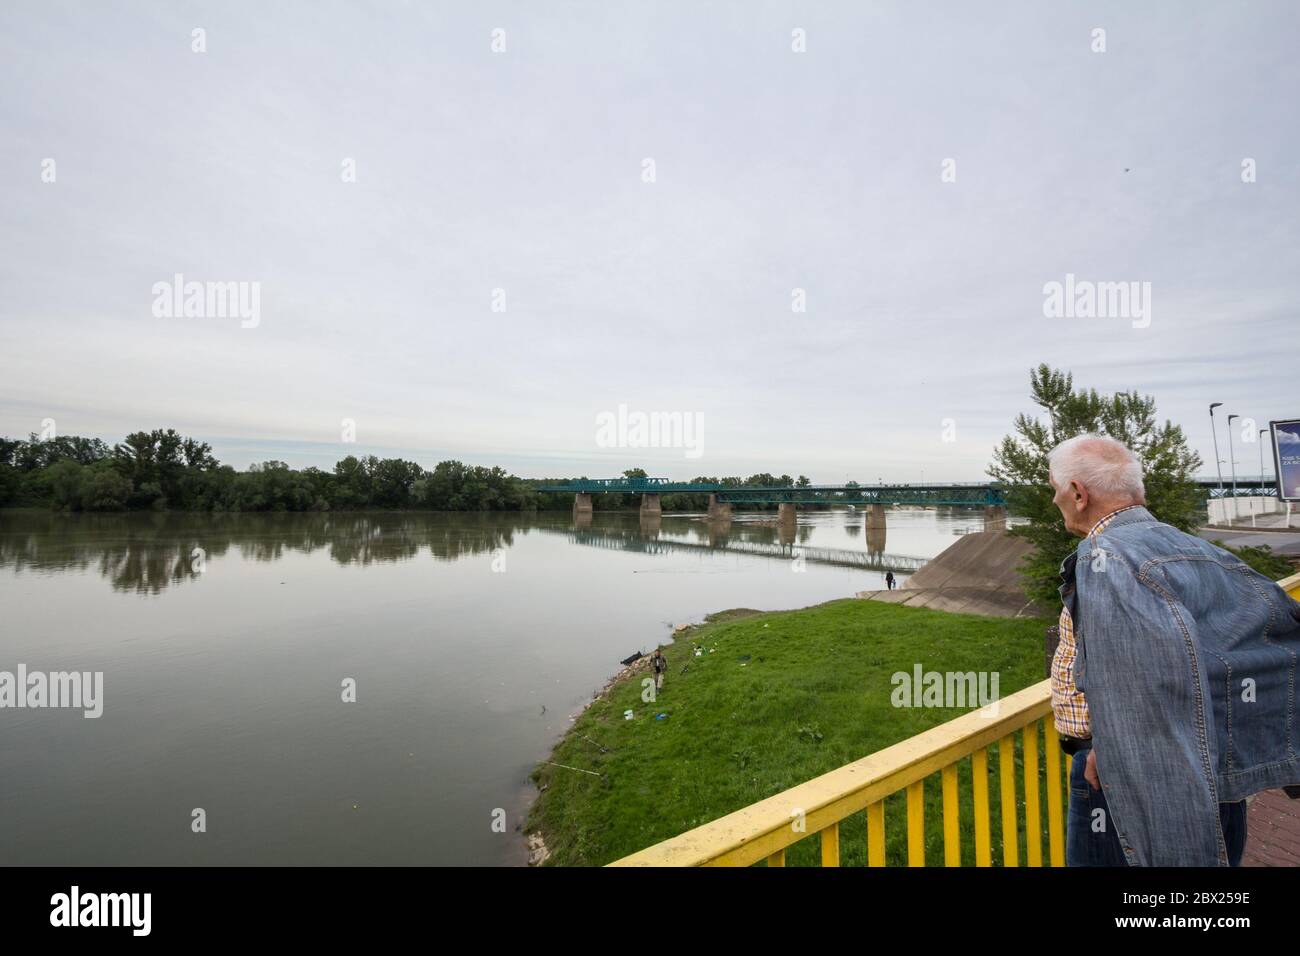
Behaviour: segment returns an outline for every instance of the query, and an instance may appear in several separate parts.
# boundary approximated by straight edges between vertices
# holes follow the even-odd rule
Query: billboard
[[[1300,501],[1300,419],[1270,422],[1277,480],[1279,500],[1290,501]]]

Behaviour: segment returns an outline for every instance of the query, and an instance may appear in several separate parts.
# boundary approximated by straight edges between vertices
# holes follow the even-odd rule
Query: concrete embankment
[[[914,574],[899,589],[859,592],[857,597],[916,607],[988,616],[1017,618],[1046,616],[1046,612],[1028,599],[1023,590],[1018,572],[1021,562],[1033,549],[1029,543],[1004,531],[986,531],[964,535]]]

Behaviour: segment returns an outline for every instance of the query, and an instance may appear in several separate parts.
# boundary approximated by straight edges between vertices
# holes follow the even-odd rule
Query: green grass
[[[772,795],[962,714],[963,708],[893,707],[891,675],[921,665],[925,671],[998,672],[1001,698],[1042,679],[1044,620],[996,619],[902,607],[851,598],[797,611],[770,613],[728,612],[681,636],[664,651],[670,665],[664,687],[653,704],[641,701],[643,671],[621,682],[580,716],[552,755],[553,762],[596,772],[600,777],[543,764],[532,775],[542,790],[530,814],[528,830],[541,830],[551,854],[548,864],[599,866]],[[938,864],[944,859],[938,775],[926,780],[927,863]],[[905,863],[904,797],[900,793],[885,802],[888,864]],[[841,858],[844,865],[865,865],[865,817],[857,813],[841,825]],[[964,859],[973,864],[970,759],[959,764]],[[996,747],[990,749],[990,822],[996,863],[1001,859]],[[787,865],[816,865],[819,839],[812,835],[787,851]]]

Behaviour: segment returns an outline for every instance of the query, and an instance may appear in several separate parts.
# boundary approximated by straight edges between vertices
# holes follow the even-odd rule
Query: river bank
[[[846,599],[793,611],[727,612],[680,633],[663,649],[669,666],[663,690],[653,700],[644,700],[643,671],[634,665],[621,671],[576,718],[551,755],[531,775],[539,790],[524,830],[545,842],[547,865],[601,865],[764,798],[959,715],[967,706],[897,706],[898,675],[916,671],[997,673],[1001,697],[1042,679],[1043,618],[996,619]],[[846,864],[865,846],[848,825],[844,841]],[[811,862],[815,847],[802,845],[791,854],[790,865]],[[937,806],[927,817],[939,839]]]

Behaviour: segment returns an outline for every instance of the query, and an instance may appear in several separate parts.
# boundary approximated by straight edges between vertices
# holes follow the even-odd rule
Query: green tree
[[[354,456],[349,455],[335,464],[334,469],[335,478],[333,507],[337,509],[364,508],[370,503],[372,484],[370,475],[363,463]]]
[[[80,488],[83,466],[74,460],[65,458],[58,461],[46,469],[51,502],[54,507],[66,510],[79,510],[81,501]]]
[[[370,502],[374,506],[388,508],[404,508],[412,504],[413,485],[424,476],[423,469],[416,463],[394,458],[380,460],[372,456],[364,460],[372,478],[372,496]]]
[[[80,507],[87,511],[117,511],[125,508],[133,490],[130,480],[119,473],[110,462],[100,462],[83,469],[78,489]]]
[[[1014,423],[1016,434],[1006,436],[995,450],[988,475],[1005,485],[1010,510],[1029,520],[1010,532],[1031,541],[1035,549],[1021,569],[1028,596],[1047,607],[1058,607],[1059,564],[1073,551],[1078,541],[1065,529],[1048,479],[1048,454],[1057,444],[1083,433],[1101,434],[1117,439],[1133,450],[1142,462],[1148,509],[1160,520],[1190,533],[1203,519],[1201,496],[1192,478],[1202,461],[1187,445],[1181,428],[1166,420],[1162,426],[1156,423],[1154,398],[1131,391],[1102,397],[1095,389],[1074,389],[1072,375],[1042,364],[1030,374],[1031,398],[1044,412],[1035,416],[1019,414]]]
[[[10,465],[0,462],[0,506],[9,505],[17,499],[22,482],[21,473]]]

